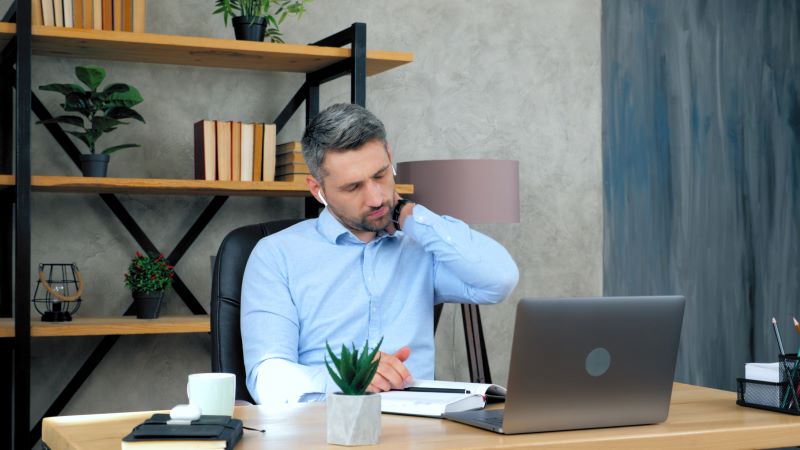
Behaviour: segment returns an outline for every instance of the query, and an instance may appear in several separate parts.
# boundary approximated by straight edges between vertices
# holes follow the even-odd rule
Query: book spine
[[[113,30],[113,7],[112,0],[102,0],[102,30]]]
[[[123,31],[122,22],[122,0],[112,0],[112,10],[113,24],[112,26],[114,31]]]
[[[253,167],[253,173],[252,177],[253,181],[262,181],[262,171],[263,149],[264,124],[259,123],[255,124],[253,152],[254,156]]]
[[[144,33],[146,30],[145,24],[146,16],[146,0],[133,0],[133,31],[135,32]]]
[[[55,26],[54,1],[55,0],[42,0],[43,21],[44,25],[49,26]]]
[[[83,16],[82,22],[84,29],[93,29],[93,0],[79,0],[82,2]]]
[[[276,153],[276,124],[265,124],[264,129],[263,159],[262,164],[262,181],[275,181]]]
[[[253,152],[254,130],[254,125],[249,123],[243,123],[241,133],[241,170],[240,177],[241,181],[253,181]]]
[[[31,9],[32,7],[32,25],[36,26],[37,25],[44,25],[43,14],[43,9],[42,0],[32,0]]]
[[[104,29],[103,24],[103,0],[92,0],[92,25],[93,29],[98,30]]]
[[[63,8],[63,13],[64,27],[70,28],[74,28],[74,23],[73,0],[62,0]]]
[[[123,31],[129,32],[133,31],[133,9],[132,0],[123,0],[122,5],[122,27]]]
[[[241,171],[242,149],[241,145],[242,123],[240,122],[232,122],[231,129],[231,180],[236,181],[240,181],[241,177]]]
[[[69,0],[73,2],[73,27],[78,29],[84,28],[83,21],[83,0]]]
[[[216,148],[217,152],[217,180],[230,181],[232,173],[231,172],[231,122],[227,121],[216,121],[216,136],[217,144]]]
[[[53,0],[53,5],[55,20],[55,27],[64,27],[64,20],[63,13],[64,13],[62,0]]]

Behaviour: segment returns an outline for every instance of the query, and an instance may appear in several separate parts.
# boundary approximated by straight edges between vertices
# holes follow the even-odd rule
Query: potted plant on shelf
[[[290,15],[295,15],[299,19],[305,11],[305,4],[312,0],[215,0],[216,8],[214,14],[222,13],[225,25],[227,26],[229,17],[232,17],[236,40],[263,41],[266,36],[272,43],[283,43],[282,34],[279,29],[280,24]]]
[[[380,358],[376,358],[383,339],[381,339],[376,347],[370,353],[367,340],[361,353],[353,345],[351,351],[343,344],[339,357],[335,355],[326,341],[326,347],[335,370],[331,366],[326,356],[325,361],[328,372],[341,391],[327,396],[327,440],[328,444],[347,445],[373,445],[378,443],[380,435],[381,417],[381,398],[379,394],[366,393],[367,388],[371,382],[377,370]]]
[[[64,115],[36,122],[40,124],[57,123],[77,127],[81,131],[68,131],[68,133],[76,137],[89,148],[90,154],[81,154],[81,168],[84,176],[106,176],[107,168],[110,154],[124,148],[141,147],[137,144],[125,144],[113,146],[96,153],[97,140],[105,134],[115,130],[120,125],[128,124],[122,119],[134,119],[144,123],[143,117],[132,108],[143,101],[141,95],[137,89],[127,84],[117,83],[106,86],[102,91],[98,90],[107,73],[103,68],[95,66],[77,66],[74,74],[88,89],[76,84],[50,84],[38,87],[42,90],[62,93],[65,98],[62,108],[69,113],[77,113],[81,115]]]
[[[165,290],[171,286],[174,275],[174,266],[168,264],[163,254],[153,257],[141,253],[137,251],[129,266],[128,271],[124,277],[124,283],[132,292],[137,318],[142,319],[151,319],[158,318],[161,304]]]

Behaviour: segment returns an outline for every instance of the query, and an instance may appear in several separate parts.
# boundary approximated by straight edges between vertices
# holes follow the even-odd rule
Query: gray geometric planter
[[[335,393],[327,396],[327,442],[330,444],[351,446],[364,445],[374,445],[379,443],[381,423],[381,398],[379,394],[353,395],[344,395],[340,393]]]

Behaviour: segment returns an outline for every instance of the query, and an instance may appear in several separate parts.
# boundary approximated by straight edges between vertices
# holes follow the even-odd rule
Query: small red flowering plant
[[[165,290],[171,287],[174,274],[174,267],[168,263],[163,254],[153,257],[137,251],[129,266],[128,271],[124,277],[124,283],[127,288],[134,292],[151,293]]]

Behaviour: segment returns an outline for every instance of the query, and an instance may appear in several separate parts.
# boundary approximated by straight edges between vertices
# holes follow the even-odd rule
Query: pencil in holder
[[[737,378],[737,405],[751,407],[796,415],[800,415],[800,393],[798,389],[800,378],[800,361],[796,353],[779,355],[779,383],[741,378]]]

